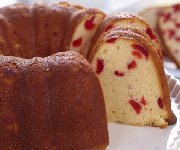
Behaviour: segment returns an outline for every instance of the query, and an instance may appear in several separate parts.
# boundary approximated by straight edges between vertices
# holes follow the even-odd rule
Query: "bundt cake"
[[[81,55],[74,52],[63,52],[71,49],[85,55],[90,41],[104,15],[103,13],[95,9],[87,9],[77,5],[72,5],[68,3],[60,3],[50,6],[43,4],[36,4],[32,6],[33,7],[20,4],[5,7],[0,9],[0,53],[2,54],[0,57],[0,114],[0,150],[20,150],[24,149],[39,150],[68,150],[72,149],[77,150],[105,150],[108,144],[108,137],[106,113],[102,90],[98,77],[89,64]],[[81,41],[75,39],[81,37]]]
[[[106,16],[102,24],[101,22],[99,29],[98,27],[97,33],[93,39],[91,48],[93,47],[96,42],[99,38],[102,33],[105,32],[114,27],[121,26],[123,26],[131,28],[131,27],[136,28],[145,32],[151,39],[154,44],[156,50],[157,50],[160,57],[161,59],[162,57],[162,53],[161,48],[159,42],[155,33],[147,23],[140,17],[134,14],[128,13],[116,13],[118,14],[114,14]],[[90,55],[89,53],[88,57]]]
[[[132,14],[118,14],[103,18],[107,15],[97,9],[88,9],[78,5],[74,5],[64,2],[56,4],[48,5],[39,3],[32,6],[28,6],[20,4],[0,8],[0,96],[0,149],[5,150],[9,149],[16,150],[26,149],[39,150],[60,150],[105,150],[109,142],[108,138],[107,123],[105,105],[109,121],[116,121],[132,125],[147,125],[165,127],[169,124],[174,123],[175,119],[171,110],[169,93],[161,59],[158,54],[161,56],[161,50],[156,36],[150,26],[140,18]],[[92,68],[83,56],[91,62]],[[105,97],[105,104],[104,103],[103,92]],[[103,88],[102,94],[101,84]]]
[[[165,45],[167,54],[172,58],[179,68],[180,66],[180,30],[180,4],[177,4],[175,5],[163,8],[159,17],[158,24],[158,29],[160,33],[160,36],[162,40],[164,45]]]
[[[51,56],[43,58],[39,57],[35,57],[31,59],[26,59],[10,56],[0,56],[0,91],[1,95],[0,106],[0,150],[23,150],[27,149],[36,150],[68,150],[72,149],[77,150],[105,150],[108,143],[108,136],[106,114],[102,90],[97,76],[86,60],[76,52],[70,51],[68,52],[60,52]]]
[[[120,27],[116,27],[109,30],[102,35],[98,40],[90,57],[90,61],[94,69],[98,75],[100,79],[104,93],[106,108],[107,115],[108,121],[116,122],[120,122],[125,124],[142,126],[146,125],[164,127],[175,122],[176,120],[171,110],[169,91],[165,75],[163,68],[162,62],[153,46],[148,39],[146,39],[143,35],[136,32],[130,29],[124,29]]]

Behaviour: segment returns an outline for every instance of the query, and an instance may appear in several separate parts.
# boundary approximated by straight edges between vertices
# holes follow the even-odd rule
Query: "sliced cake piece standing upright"
[[[162,11],[161,15],[159,16],[158,25],[158,29],[160,33],[161,38],[166,48],[166,53],[174,60],[178,67],[180,67],[180,4],[176,4],[176,5],[168,7],[165,7]]]
[[[102,12],[96,9],[90,9],[84,8],[80,6],[73,5],[69,8],[71,9],[75,9],[76,11],[72,13],[68,23],[67,22],[66,30],[64,36],[63,48],[62,48],[64,51],[69,50],[75,51],[81,54],[86,57],[86,56],[88,52],[91,40],[95,33],[99,25],[102,21],[105,16],[106,15]]]
[[[93,49],[93,52],[90,57],[90,61],[94,69],[98,75],[100,79],[102,85],[105,98],[106,108],[107,113],[108,121],[116,122],[120,122],[125,124],[143,126],[147,125],[150,126],[156,126],[164,128],[169,124],[172,124],[177,120],[171,110],[170,98],[169,91],[163,66],[162,62],[150,41],[140,34],[131,30],[124,29],[119,27],[110,30],[104,33],[97,42]]]

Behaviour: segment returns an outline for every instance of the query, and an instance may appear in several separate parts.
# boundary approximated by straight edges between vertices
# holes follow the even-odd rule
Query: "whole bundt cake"
[[[150,26],[140,18],[131,14],[118,14],[107,17],[103,12],[95,9],[88,9],[81,6],[63,2],[51,5],[41,4],[35,4],[32,6],[28,6],[20,4],[4,7],[0,9],[0,95],[0,149],[5,150],[80,150],[105,150],[109,142],[108,138],[107,123],[105,108],[105,104],[109,121],[116,121],[131,125],[147,125],[165,127],[169,124],[176,123],[171,109],[169,93],[162,62],[159,56],[161,56],[161,50],[156,36]],[[93,68],[90,65],[83,56],[89,60]],[[105,97],[105,103],[104,105],[103,92]],[[102,94],[101,84],[103,88]],[[100,86],[99,78],[101,82]]]

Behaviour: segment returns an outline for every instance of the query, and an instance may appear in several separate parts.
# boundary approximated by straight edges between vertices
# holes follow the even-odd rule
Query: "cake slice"
[[[164,8],[162,11],[161,15],[159,16],[158,25],[158,30],[159,30],[162,41],[166,48],[166,51],[167,55],[171,57],[177,65],[179,68],[180,66],[180,4],[176,4],[176,5]]]
[[[80,6],[73,5],[73,9],[77,9],[72,14],[66,27],[65,38],[63,43],[63,47],[62,49],[66,51],[66,50],[70,50],[75,51],[81,54],[82,54],[85,58],[88,52],[91,40],[95,33],[99,25],[102,21],[105,15],[104,13],[96,9],[86,9]]]
[[[103,34],[98,41],[94,47],[93,52],[90,57],[90,61],[93,67],[100,79],[102,86],[104,94],[108,121],[113,122],[120,122],[125,124],[143,126],[157,126],[163,128],[167,126],[168,124],[172,124],[176,122],[176,119],[171,110],[170,98],[169,91],[163,67],[161,60],[158,55],[150,41],[137,32],[136,33],[132,30],[123,29],[119,27],[110,30]]]
[[[157,50],[160,57],[161,59],[162,57],[162,53],[160,45],[157,37],[155,33],[147,23],[140,17],[134,14],[128,13],[118,13],[116,14],[108,15],[103,21],[101,25],[98,29],[97,33],[93,39],[91,49],[98,39],[102,33],[108,31],[108,30],[118,26],[123,26],[131,28],[131,27],[139,29],[145,32],[150,38],[154,44],[156,50]],[[89,56],[91,52],[91,50],[88,55]]]

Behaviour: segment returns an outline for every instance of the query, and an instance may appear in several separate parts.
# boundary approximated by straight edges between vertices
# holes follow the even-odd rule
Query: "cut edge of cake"
[[[163,111],[167,114],[161,119],[164,119],[164,123],[162,124],[150,124],[153,126],[158,126],[162,128],[168,127],[166,126],[169,124],[173,124],[176,122],[176,118],[171,109],[170,97],[169,92],[168,86],[164,70],[162,63],[158,55],[154,49],[153,45],[146,39],[142,36],[132,32],[123,29],[119,27],[120,28],[114,28],[108,31],[101,36],[97,43],[94,47],[94,50],[90,58],[90,62],[92,63],[92,61],[96,53],[103,43],[107,42],[108,41],[113,43],[118,38],[126,38],[136,40],[136,41],[149,49],[150,55],[152,55],[154,65],[157,70],[158,79],[160,83],[161,87],[160,88],[162,92],[162,98],[158,99],[158,101],[157,105],[159,104],[161,107],[161,102],[163,106],[162,107]],[[132,124],[135,125],[141,125],[139,124]],[[103,83],[102,84],[103,86]]]

